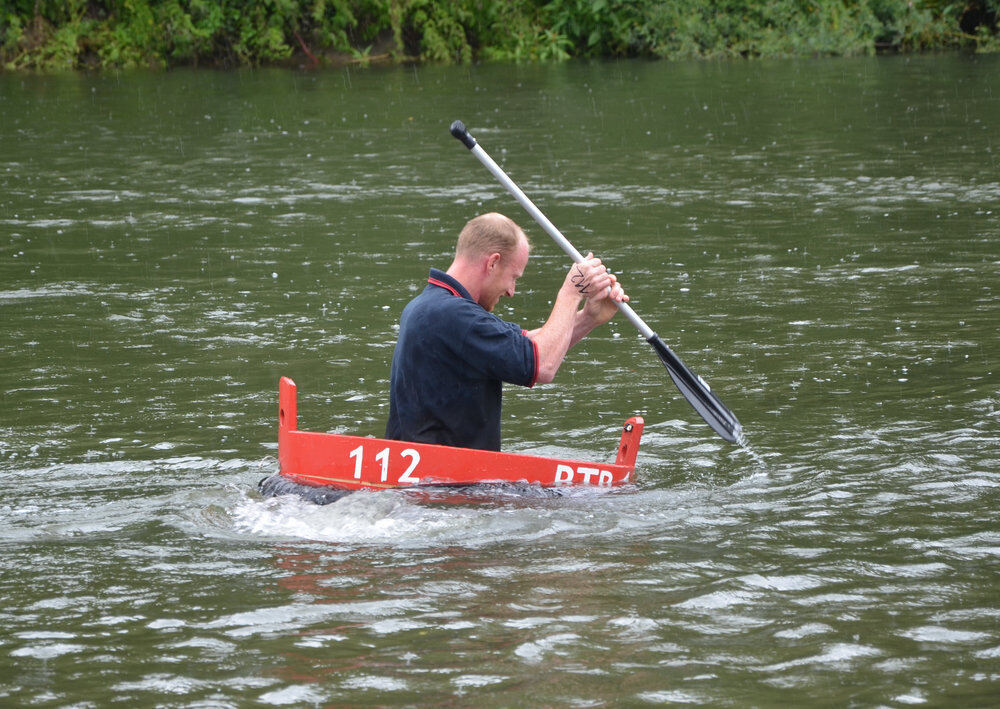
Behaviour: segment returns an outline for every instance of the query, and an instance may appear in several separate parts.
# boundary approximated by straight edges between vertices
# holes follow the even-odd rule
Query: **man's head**
[[[472,267],[475,273],[475,283],[463,283],[481,306],[491,312],[501,297],[514,295],[517,280],[523,273],[528,261],[530,241],[518,225],[506,216],[496,213],[487,213],[474,218],[467,223],[459,235],[455,260]]]
[[[474,218],[467,223],[460,233],[457,244],[456,255],[473,260],[488,256],[493,253],[498,253],[502,256],[508,256],[517,251],[522,242],[528,244],[530,251],[530,243],[522,230],[514,221],[499,213],[487,213]]]

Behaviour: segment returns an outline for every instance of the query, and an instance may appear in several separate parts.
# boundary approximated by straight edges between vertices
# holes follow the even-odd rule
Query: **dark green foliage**
[[[631,2],[627,0],[554,0],[545,5],[543,13],[548,25],[553,31],[566,37],[574,50],[575,56],[621,56],[639,53],[644,49],[640,41],[639,30],[646,20],[645,12],[663,3]]]
[[[5,68],[35,67],[44,69],[89,66],[111,67],[162,66],[208,62],[226,65],[253,65],[286,60],[296,51],[306,53],[311,45],[323,50],[352,54],[356,48],[372,42],[380,31],[388,27],[389,0],[122,0],[47,2],[43,0],[3,0],[0,4],[0,57]]]
[[[931,13],[904,0],[871,0],[867,2],[846,3],[841,0],[768,0],[752,4],[737,0],[724,0],[713,4],[679,3],[657,3],[652,5],[644,23],[645,37],[652,53],[661,56],[734,56],[845,55],[872,53],[879,49],[917,49],[947,46],[953,42],[947,35],[945,23],[931,17]]]
[[[983,51],[1000,51],[996,30],[1000,0],[756,0],[293,0],[0,0],[0,62],[5,69],[158,66],[206,63],[229,66],[289,62],[314,64],[342,61],[371,61],[376,46],[382,58],[466,63],[478,59],[517,61],[549,61],[580,57],[702,57],[866,54],[878,51],[913,51],[964,46]]]
[[[436,61],[466,63],[472,61],[472,47],[469,42],[467,32],[475,27],[475,3],[458,0],[454,2],[441,2],[434,0],[396,0],[390,3],[391,25],[396,46],[402,48],[406,54]]]

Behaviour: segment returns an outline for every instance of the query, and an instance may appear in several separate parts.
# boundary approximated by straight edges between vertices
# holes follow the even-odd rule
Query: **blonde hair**
[[[523,230],[512,220],[500,213],[487,213],[474,218],[467,223],[460,233],[457,244],[456,255],[468,258],[477,258],[498,252],[502,256],[508,256],[516,251],[522,238],[530,249],[531,244]]]

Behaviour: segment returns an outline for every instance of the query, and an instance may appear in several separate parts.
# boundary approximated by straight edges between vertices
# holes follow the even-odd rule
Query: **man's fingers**
[[[574,265],[570,273],[570,280],[580,295],[590,299],[599,300],[606,297],[618,302],[627,301],[628,299],[619,283],[616,275],[596,257],[589,253],[587,257],[582,261]]]

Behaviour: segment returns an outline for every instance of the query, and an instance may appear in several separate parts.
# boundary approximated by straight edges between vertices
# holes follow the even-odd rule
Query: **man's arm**
[[[569,349],[595,328],[610,319],[617,310],[614,302],[628,299],[614,275],[609,273],[598,258],[589,253],[587,259],[571,268],[557,294],[556,301],[548,319],[542,327],[526,333],[536,344],[538,349],[538,383],[549,383],[553,380]],[[578,309],[579,304],[585,298],[587,302],[584,308]]]
[[[574,323],[574,328],[570,346],[573,347],[593,330],[607,322],[618,312],[617,302],[628,302],[629,298],[614,275],[608,274],[612,280],[611,286],[604,289],[594,297],[588,298],[583,308],[577,311]]]

